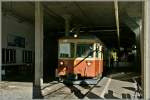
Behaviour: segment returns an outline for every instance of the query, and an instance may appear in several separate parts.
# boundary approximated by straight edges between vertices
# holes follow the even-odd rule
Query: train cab
[[[70,79],[90,78],[96,78],[100,76],[102,76],[103,70],[103,45],[101,41],[97,38],[96,37],[92,38],[87,37],[73,38],[68,38],[64,37],[66,38],[60,38],[58,41],[59,48],[58,49],[58,66],[56,70],[56,74],[59,79],[69,78]]]

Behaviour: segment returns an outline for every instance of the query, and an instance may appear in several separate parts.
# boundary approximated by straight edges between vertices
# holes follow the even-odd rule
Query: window
[[[3,48],[2,51],[2,63],[5,64],[16,63],[16,50],[14,49],[7,49]]]
[[[97,48],[96,53],[96,58],[100,58],[98,59],[103,60],[103,53],[102,46],[97,44],[96,45],[96,50]]]
[[[6,62],[6,49],[4,48],[2,48],[2,63],[5,64]]]
[[[93,45],[91,44],[77,44],[77,57],[89,57],[87,58],[93,57]]]
[[[75,47],[74,43],[60,43],[59,46],[59,57],[65,58],[69,58],[74,57]]]
[[[100,52],[98,44],[96,44],[96,58],[99,58],[99,54]]]
[[[28,50],[23,50],[23,62],[26,63],[32,63],[32,51]]]

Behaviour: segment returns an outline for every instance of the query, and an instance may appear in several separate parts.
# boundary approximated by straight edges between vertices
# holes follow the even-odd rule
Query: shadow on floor
[[[86,89],[90,89],[92,87],[88,85],[85,81],[81,81],[80,84],[80,86]]]
[[[90,99],[103,99],[101,97],[91,92],[90,91],[86,97],[88,97]]]
[[[131,87],[121,87],[132,91],[135,91],[135,88]]]
[[[3,81],[12,81],[15,82],[13,81],[20,82],[33,82],[34,78],[32,73],[10,73],[2,77]]]
[[[32,92],[33,90],[32,94],[32,98],[35,99],[43,99],[44,98],[42,94],[42,91],[40,86],[34,86],[33,84],[33,88]]]
[[[123,93],[122,95],[122,99],[131,99],[131,95],[129,94],[127,94]]]
[[[42,87],[42,91],[43,90],[50,87],[55,85],[60,83],[52,83],[50,84],[49,84],[45,86]]]
[[[91,92],[91,90],[88,90],[90,91],[85,94],[82,93],[81,90],[80,90],[74,86],[72,85],[74,84],[69,84],[71,83],[67,84],[64,84],[72,91],[70,92],[74,93],[74,95],[80,99],[84,99],[82,98],[87,97],[90,99],[101,99],[101,97]],[[87,84],[81,84],[82,87],[86,89],[90,89],[91,87]]]
[[[121,99],[119,98],[118,98],[113,95],[113,91],[112,90],[108,90],[108,93],[103,96],[107,99]]]
[[[73,94],[80,99],[83,99],[84,98],[84,94],[81,93],[81,90],[80,90],[74,86],[72,86],[74,85],[69,83],[69,84],[66,83],[65,85],[70,89],[71,93],[75,93]]]

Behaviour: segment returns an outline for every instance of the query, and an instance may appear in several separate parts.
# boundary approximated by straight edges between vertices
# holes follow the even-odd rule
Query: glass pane
[[[64,58],[74,57],[74,48],[75,50],[74,45],[73,43],[60,43],[59,46],[59,57],[64,57],[62,58],[66,57]]]
[[[100,58],[99,57],[98,54],[99,56],[99,51],[96,51],[96,58]]]
[[[71,57],[74,57],[75,47],[73,43],[71,43]]]
[[[93,49],[93,45],[91,44],[78,44],[77,47],[77,57],[88,57],[86,56],[90,57],[88,58],[93,57],[93,51],[92,53]]]
[[[99,58],[99,54],[100,52],[99,51],[99,47],[97,43],[96,45],[96,58]]]

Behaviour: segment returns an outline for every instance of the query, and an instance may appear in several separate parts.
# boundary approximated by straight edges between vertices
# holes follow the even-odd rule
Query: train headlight
[[[93,65],[92,64],[92,62],[90,61],[86,61],[86,64],[89,66]]]
[[[60,61],[60,65],[64,65],[64,62],[62,61]]]
[[[74,34],[74,38],[77,38],[79,36],[76,34]]]

